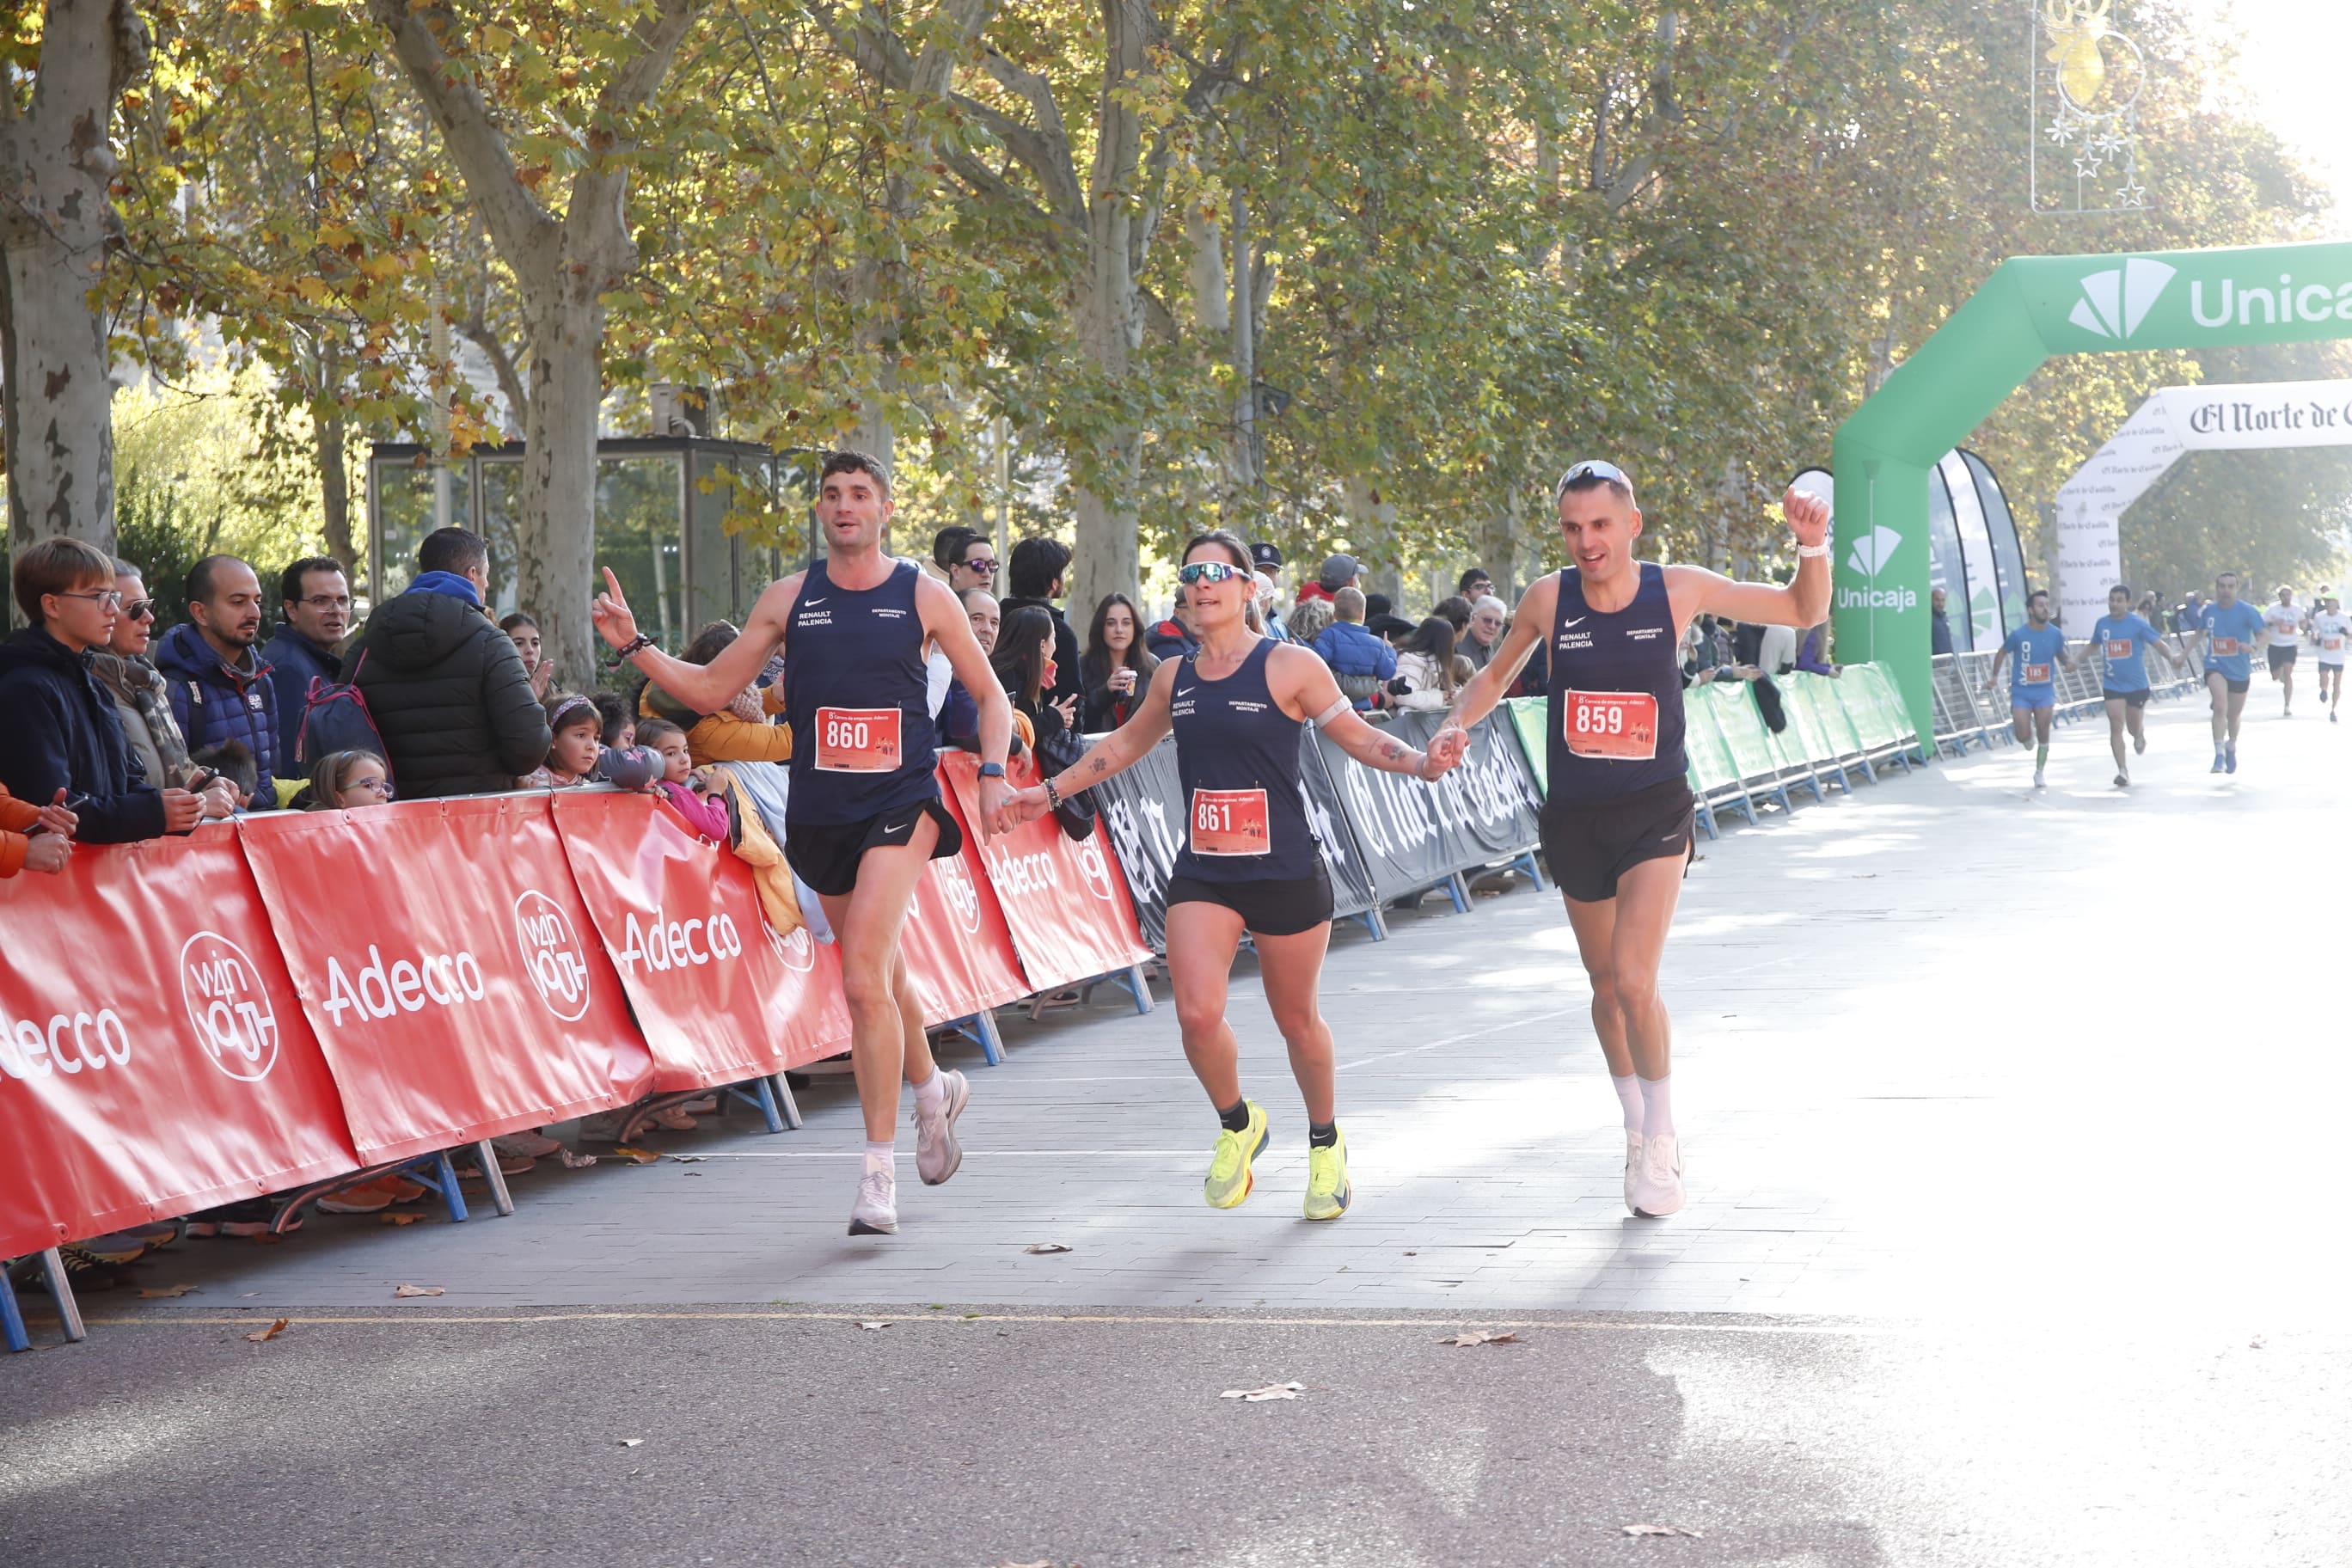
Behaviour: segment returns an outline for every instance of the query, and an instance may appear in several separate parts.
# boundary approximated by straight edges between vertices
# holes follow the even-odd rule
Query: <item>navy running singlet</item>
[[[916,597],[920,571],[912,561],[898,561],[883,584],[859,593],[831,583],[823,559],[808,568],[784,642],[786,716],[793,732],[786,825],[838,826],[937,797],[935,735],[927,699],[926,638]]]
[[[1194,653],[1186,655],[1171,686],[1171,718],[1181,787],[1187,806],[1185,840],[1174,865],[1174,876],[1213,884],[1299,879],[1314,876],[1320,859],[1304,809],[1299,771],[1302,724],[1285,714],[1272,695],[1265,676],[1266,662],[1278,644],[1262,637],[1233,674],[1213,682],[1200,676]]]
[[[1661,565],[1638,562],[1639,589],[1626,608],[1610,615],[1589,606],[1576,568],[1560,571],[1549,680],[1549,799],[1585,804],[1611,801],[1686,774],[1683,696],[1677,660],[1678,637]]]

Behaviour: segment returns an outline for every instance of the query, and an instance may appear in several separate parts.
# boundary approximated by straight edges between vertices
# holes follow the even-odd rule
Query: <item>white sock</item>
[[[864,1173],[870,1173],[878,1171],[895,1174],[895,1141],[879,1142],[868,1141],[866,1144]]]
[[[930,1076],[921,1082],[911,1085],[917,1106],[925,1110],[937,1110],[943,1104],[945,1086],[942,1074],[935,1068]]]
[[[1638,1078],[1631,1074],[1621,1077],[1612,1076],[1612,1082],[1622,1107],[1625,1131],[1630,1133],[1642,1132],[1645,1118],[1644,1100]]]
[[[1645,1138],[1674,1135],[1675,1130],[1672,1118],[1669,1077],[1654,1080],[1643,1079],[1639,1080],[1644,1108],[1642,1130]]]

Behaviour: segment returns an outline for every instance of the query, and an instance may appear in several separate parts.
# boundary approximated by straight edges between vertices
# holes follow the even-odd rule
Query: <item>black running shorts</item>
[[[2282,669],[2296,663],[2300,648],[2294,646],[2280,646],[2273,645],[2267,650],[2269,668],[2274,676]]]
[[[1241,916],[1245,929],[1254,935],[1278,937],[1300,934],[1333,919],[1334,894],[1326,868],[1318,862],[1310,876],[1286,879],[1211,882],[1180,875],[1171,878],[1165,902],[1170,907],[1187,902],[1208,902],[1230,909]]]
[[[2103,689],[2104,699],[2110,701],[2120,700],[2126,702],[2130,708],[2141,708],[2146,706],[2151,695],[2147,689],[2134,690],[2120,690],[2114,689]]]
[[[1685,780],[1670,779],[1614,800],[1593,804],[1571,804],[1554,798],[1547,801],[1539,818],[1542,850],[1553,879],[1567,897],[1580,902],[1597,902],[1615,898],[1621,875],[1641,862],[1670,857],[1687,858],[1694,852],[1695,802]]]
[[[2250,691],[2251,679],[2240,679],[2227,677],[2223,672],[2217,670],[2209,670],[2207,674],[2208,680],[2216,677],[2222,679],[2225,682],[2228,691],[2233,694],[2243,695]]]
[[[847,824],[794,825],[788,820],[784,851],[793,871],[812,889],[824,896],[845,896],[854,890],[862,857],[868,848],[907,845],[925,815],[939,823],[939,837],[930,858],[941,858],[959,854],[963,843],[961,827],[942,801],[936,797]]]

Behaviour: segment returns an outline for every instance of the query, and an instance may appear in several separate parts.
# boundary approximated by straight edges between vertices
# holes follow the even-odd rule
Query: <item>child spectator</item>
[[[498,625],[513,643],[528,672],[533,695],[544,702],[551,685],[555,668],[552,660],[543,658],[541,631],[536,620],[526,613],[517,611],[502,618]]]
[[[0,785],[0,877],[12,877],[26,868],[54,874],[64,871],[72,852],[72,835],[79,824],[75,814],[61,805],[40,805],[16,800]]]
[[[686,822],[703,837],[723,844],[730,838],[729,816],[724,800],[706,795],[707,777],[694,770],[686,731],[667,720],[645,720],[637,726],[640,741],[661,755],[665,772],[655,786]]]
[[[606,748],[625,749],[635,745],[635,716],[626,699],[615,692],[596,691],[591,699],[600,717],[602,744]]]
[[[605,721],[596,703],[588,697],[574,694],[551,698],[546,704],[547,721],[553,735],[543,765],[516,781],[519,788],[570,788],[590,782],[595,773],[603,746],[602,734]]]
[[[698,767],[718,763],[787,762],[791,754],[791,730],[769,721],[782,710],[781,680],[765,687],[748,686],[725,707],[711,714],[700,714],[679,704],[658,686],[647,683],[637,705],[640,719],[659,717],[686,728],[691,761]],[[704,626],[679,656],[688,663],[708,664],[740,636],[737,627],[723,620]]]
[[[390,802],[395,795],[384,760],[373,752],[362,749],[349,749],[328,753],[314,766],[308,784],[291,804],[293,808],[310,810],[352,809]]]

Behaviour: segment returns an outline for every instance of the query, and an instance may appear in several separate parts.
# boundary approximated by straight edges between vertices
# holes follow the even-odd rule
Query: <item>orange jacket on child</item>
[[[29,840],[25,832],[38,821],[38,809],[31,804],[16,800],[0,784],[0,877],[13,877],[22,869],[29,851]]]

